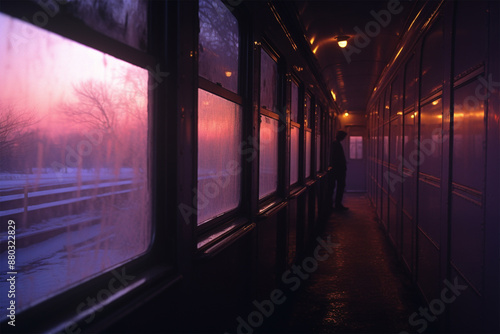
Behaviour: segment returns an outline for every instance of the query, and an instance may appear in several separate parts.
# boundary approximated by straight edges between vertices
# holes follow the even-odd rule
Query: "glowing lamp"
[[[345,35],[341,35],[343,36],[337,36],[337,40],[339,47],[344,48],[347,46],[347,41],[349,38],[349,36]]]

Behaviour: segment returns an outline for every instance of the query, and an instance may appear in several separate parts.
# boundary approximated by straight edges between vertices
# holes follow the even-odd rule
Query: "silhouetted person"
[[[346,159],[343,148],[341,142],[347,137],[347,133],[343,131],[338,131],[336,135],[336,140],[333,141],[331,151],[331,162],[333,179],[332,186],[332,196],[333,194],[333,189],[336,188],[335,201],[335,205],[334,210],[339,211],[344,211],[349,209],[342,205],[342,201],[346,183]]]

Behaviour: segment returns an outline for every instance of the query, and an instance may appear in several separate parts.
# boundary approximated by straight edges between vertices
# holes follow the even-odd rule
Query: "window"
[[[279,126],[278,105],[277,103],[278,99],[278,69],[277,58],[271,55],[263,48],[261,51],[261,76],[260,99],[261,105],[259,146],[260,144],[259,177],[259,198],[263,198],[275,192],[278,186],[278,134]]]
[[[238,22],[227,7],[220,1],[199,0],[199,20],[200,24],[199,43],[199,75],[204,78],[214,83],[218,83],[223,87],[233,92],[238,92],[239,41],[239,29]]]
[[[261,115],[260,138],[260,152],[259,171],[260,175],[259,180],[259,198],[262,198],[276,191],[278,183],[277,173],[278,175],[278,120],[272,118],[267,116]]]
[[[290,184],[295,184],[299,179],[299,134],[300,130],[298,127],[292,126],[291,129],[291,139],[290,162]]]
[[[241,179],[238,172],[240,168],[239,147],[241,140],[241,124],[242,110],[241,106],[203,90],[199,89],[198,116],[198,223],[201,224],[209,219],[236,208],[239,204]]]
[[[299,88],[296,82],[292,80],[291,85],[291,131],[290,164],[290,185],[295,184],[299,179],[299,144],[300,126],[298,118],[299,116]]]
[[[278,73],[278,66],[276,60],[267,53],[264,49],[261,53],[261,84],[260,99],[261,107],[269,111],[276,112],[278,111],[277,97]]]
[[[147,51],[147,20],[148,0],[125,1],[121,0],[109,0],[96,2],[92,0],[74,0],[72,1],[58,1],[59,3],[64,4],[64,8],[75,17],[81,19],[88,27],[140,50]]]
[[[352,159],[363,159],[363,137],[361,136],[350,136],[349,139],[349,158]]]
[[[242,141],[242,111],[240,95],[232,94],[238,92],[238,66],[239,33],[238,22],[227,7],[220,1],[199,0],[199,20],[200,24],[199,43],[199,75],[200,87],[198,91],[198,159],[197,206],[198,212],[197,223],[201,225],[216,217],[233,210],[239,206],[241,195],[241,156],[239,150],[239,146]]]
[[[0,118],[2,122],[0,181],[3,190],[9,189],[8,196],[1,196],[2,220],[10,219],[16,222],[16,267],[18,271],[16,282],[23,292],[16,295],[16,311],[23,310],[69,288],[146,252],[151,242],[152,230],[149,179],[150,147],[148,143],[148,71],[114,57],[0,13],[0,67],[2,74],[0,85]],[[33,38],[20,49],[10,45],[10,36],[18,36],[27,30]],[[0,309],[6,309],[7,298],[0,298]],[[2,259],[7,259],[6,247],[0,250]],[[7,240],[6,232],[0,234],[1,240]]]
[[[312,134],[311,136],[311,131],[307,129],[305,133],[306,142],[305,145],[306,149],[305,150],[305,160],[306,158],[305,165],[305,177],[307,178],[311,176],[311,140]]]
[[[292,80],[291,87],[291,120],[294,122],[299,122],[299,118],[298,120],[299,114],[299,88],[297,84],[293,81]]]

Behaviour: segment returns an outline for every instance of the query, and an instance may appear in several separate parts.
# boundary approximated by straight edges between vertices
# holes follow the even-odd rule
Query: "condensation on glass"
[[[483,190],[484,176],[485,150],[484,146],[485,138],[485,127],[484,123],[485,111],[484,103],[481,99],[475,98],[477,89],[481,84],[478,80],[474,80],[466,85],[456,89],[454,95],[455,99],[453,120],[454,124],[453,143],[453,182],[478,190]],[[483,86],[481,94],[485,94]]]
[[[350,136],[349,139],[349,158],[352,159],[362,159],[363,157],[363,137],[361,136]]]
[[[0,73],[0,120],[2,135],[0,139],[0,205],[2,222],[11,219],[16,222],[17,268],[16,297],[16,310],[22,310],[144,253],[150,245],[152,234],[149,176],[150,148],[148,144],[148,72],[118,59],[0,13]],[[24,44],[13,44],[13,39],[28,35],[32,37]],[[3,293],[0,298],[0,308],[5,309],[7,301]],[[1,273],[6,273],[6,260],[0,266]],[[6,229],[1,229],[0,238],[6,240]],[[4,248],[0,258],[7,259]]]
[[[278,66],[276,62],[266,51],[262,50],[261,53],[261,70],[260,103],[260,107],[274,112],[278,112],[278,99],[277,95],[278,91]]]
[[[109,0],[105,1],[85,0],[73,0],[71,1],[62,1],[62,5],[53,4],[60,10],[65,11],[71,15],[81,20],[84,24],[93,29],[110,37],[142,51],[147,51],[147,24],[148,0]]]
[[[239,151],[241,140],[242,109],[239,105],[201,89],[198,89],[198,190],[197,195],[198,225],[214,217],[238,207],[240,199],[240,188],[241,178],[239,173],[241,164]]]
[[[291,89],[291,120],[294,122],[298,123],[299,121],[298,116],[299,118],[299,90],[298,85],[294,82],[292,80]]]
[[[223,87],[234,92],[238,91],[239,32],[238,22],[227,7],[220,1],[199,0],[199,19],[200,29],[198,50],[199,48],[199,75],[204,78],[219,84]]]
[[[305,131],[306,142],[305,143],[305,159],[306,157],[305,166],[305,177],[307,178],[311,176],[311,149],[312,151],[311,142],[312,137],[311,135],[311,131]]]
[[[439,178],[441,177],[442,143],[442,113],[443,111],[441,99],[437,99],[421,107],[420,122],[420,158],[419,162],[420,166],[420,172],[426,173]]]
[[[295,184],[299,179],[299,137],[300,129],[292,125],[291,130],[291,134],[290,165],[290,185]]]
[[[259,171],[259,198],[262,198],[273,193],[277,190],[278,180],[278,120],[269,117],[264,115],[260,115],[260,148]]]

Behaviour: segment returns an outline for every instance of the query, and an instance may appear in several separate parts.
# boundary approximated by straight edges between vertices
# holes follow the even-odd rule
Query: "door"
[[[348,134],[344,146],[346,155],[347,163],[346,191],[351,192],[366,192],[366,151],[365,147],[366,139],[366,127],[362,126],[349,126],[345,128]]]

